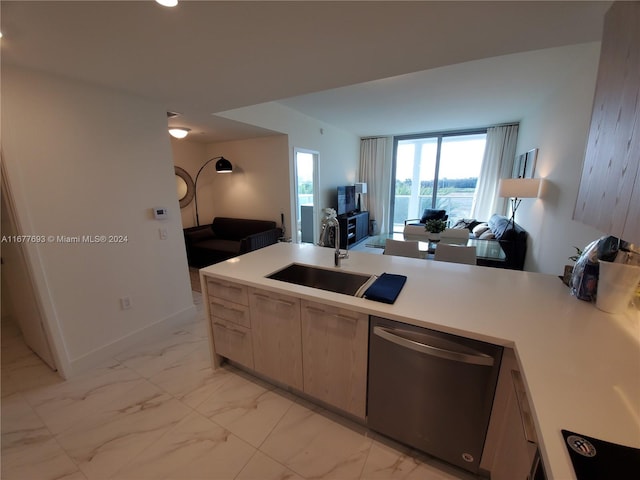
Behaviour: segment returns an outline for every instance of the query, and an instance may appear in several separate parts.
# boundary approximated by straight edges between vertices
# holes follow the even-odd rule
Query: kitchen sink
[[[352,296],[356,294],[361,287],[370,280],[375,278],[375,276],[339,271],[294,263],[265,277],[267,278],[334,292]]]

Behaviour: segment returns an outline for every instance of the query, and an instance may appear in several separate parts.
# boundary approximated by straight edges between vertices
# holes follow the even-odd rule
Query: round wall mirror
[[[181,208],[186,207],[192,200],[194,196],[195,189],[193,181],[188,172],[183,169],[179,167],[174,167],[176,179],[177,194]]]

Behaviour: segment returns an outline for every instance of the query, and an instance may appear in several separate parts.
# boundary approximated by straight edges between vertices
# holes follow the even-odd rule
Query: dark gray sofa
[[[509,218],[495,214],[488,221],[489,228],[499,242],[506,256],[506,262],[498,262],[488,261],[478,262],[479,265],[484,265],[488,266],[519,270],[523,271],[527,248],[527,232],[520,226],[516,223],[511,222]]]
[[[275,244],[282,235],[281,229],[276,227],[276,222],[272,221],[221,217],[215,217],[212,224],[184,229],[185,244],[189,266],[202,268],[272,244]]]
[[[486,222],[493,237],[486,241],[498,241],[506,256],[506,260],[503,262],[483,259],[478,259],[478,265],[519,270],[523,271],[527,248],[527,241],[528,234],[520,225],[512,223],[510,218],[495,214]],[[462,219],[452,228],[467,228],[470,232],[470,238],[477,238],[471,233],[474,227],[482,223],[474,219]]]

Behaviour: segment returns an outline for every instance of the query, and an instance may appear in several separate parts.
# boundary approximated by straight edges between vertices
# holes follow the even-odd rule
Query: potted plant
[[[441,219],[432,219],[425,222],[425,229],[427,232],[429,239],[433,241],[439,241],[440,237],[440,233],[446,229],[446,222]]]
[[[573,270],[573,265],[564,265],[564,271],[562,279],[564,283],[568,286],[570,286]],[[571,261],[575,263],[580,257],[583,253],[581,249],[576,246],[572,246],[575,250],[575,254],[567,258]]]

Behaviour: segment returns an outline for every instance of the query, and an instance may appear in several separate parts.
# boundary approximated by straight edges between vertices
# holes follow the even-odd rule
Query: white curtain
[[[472,206],[471,215],[475,219],[488,220],[493,213],[504,214],[506,210],[507,199],[498,197],[498,184],[500,178],[511,178],[515,155],[518,130],[518,125],[495,126],[487,129],[487,137],[484,155],[480,173]]]
[[[367,194],[363,195],[361,203],[362,210],[368,210],[370,214],[370,220],[376,220],[377,228],[374,234],[387,231],[387,227],[390,204],[390,185],[391,167],[387,152],[388,139],[384,137],[378,138],[369,138],[361,140],[359,181],[367,183]]]

